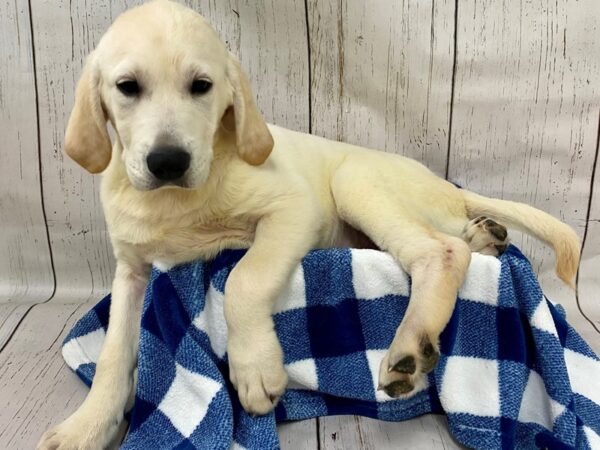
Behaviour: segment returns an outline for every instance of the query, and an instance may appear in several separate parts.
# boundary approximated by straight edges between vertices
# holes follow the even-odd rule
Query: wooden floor
[[[32,449],[45,429],[66,417],[76,409],[86,395],[87,388],[65,364],[60,353],[61,343],[75,321],[91,307],[93,303],[76,304],[62,303],[54,300],[48,303],[33,305],[21,305],[16,309],[4,304],[0,312],[0,400],[0,449]],[[444,417],[428,415],[407,422],[391,423],[350,416],[330,417],[281,425],[279,429],[282,448],[298,450],[305,449],[413,449],[462,448],[449,434]],[[600,336],[578,312],[574,301],[565,304],[570,320],[596,351],[600,354]],[[600,318],[600,304],[590,311],[596,319]]]

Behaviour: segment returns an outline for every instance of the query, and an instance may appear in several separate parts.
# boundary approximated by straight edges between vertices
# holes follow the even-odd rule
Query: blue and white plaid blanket
[[[273,414],[251,418],[241,408],[227,375],[226,350],[227,332],[223,314],[224,282],[243,251],[226,251],[212,262],[195,262],[162,272],[154,268],[145,299],[139,355],[137,397],[130,415],[130,431],[122,446],[126,449],[241,448],[265,450],[279,447],[275,422],[341,414],[354,414],[391,421],[404,420],[430,412],[446,414],[453,437],[466,446],[477,448],[600,448],[600,360],[566,321],[563,312],[545,299],[529,263],[513,246],[500,259],[475,254],[451,321],[441,337],[441,358],[426,387],[409,399],[392,399],[376,389],[379,364],[406,310],[411,281],[385,252],[342,249],[312,251],[304,260],[275,306],[275,326],[284,350],[290,385]],[[91,382],[107,324],[110,298],[106,298],[77,323],[62,346],[65,360],[87,384]]]

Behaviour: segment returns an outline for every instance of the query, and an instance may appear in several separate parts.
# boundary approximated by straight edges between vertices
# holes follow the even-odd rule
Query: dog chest
[[[132,248],[146,261],[152,263],[159,262],[166,267],[200,258],[205,259],[211,258],[225,248],[246,248],[250,246],[254,238],[256,223],[250,219],[240,218],[215,219],[202,222],[181,218],[177,220],[168,220],[163,223],[156,223],[140,220],[125,227],[122,222],[113,236],[122,243]]]

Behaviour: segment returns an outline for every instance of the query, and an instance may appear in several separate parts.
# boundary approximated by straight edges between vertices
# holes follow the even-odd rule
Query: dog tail
[[[514,228],[524,232],[540,240],[554,249],[556,260],[556,272],[559,278],[575,289],[575,278],[578,268],[580,256],[580,242],[578,236],[572,228],[548,214],[525,204],[516,202],[489,198],[464,190],[463,191],[468,217],[472,219],[481,216],[489,217],[510,228]]]

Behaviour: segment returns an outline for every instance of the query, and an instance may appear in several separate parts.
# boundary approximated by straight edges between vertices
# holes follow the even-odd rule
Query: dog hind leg
[[[342,219],[368,235],[379,248],[390,253],[402,268],[412,276],[412,288],[407,311],[380,366],[379,387],[392,397],[406,396],[424,386],[426,374],[435,367],[439,353],[438,348],[439,336],[447,324],[453,312],[458,290],[464,279],[472,253],[464,240],[437,231],[425,223],[413,212],[407,211],[394,199],[395,195],[389,191],[385,183],[373,183],[372,175],[349,163],[344,163],[334,174],[331,185],[338,212]]]

